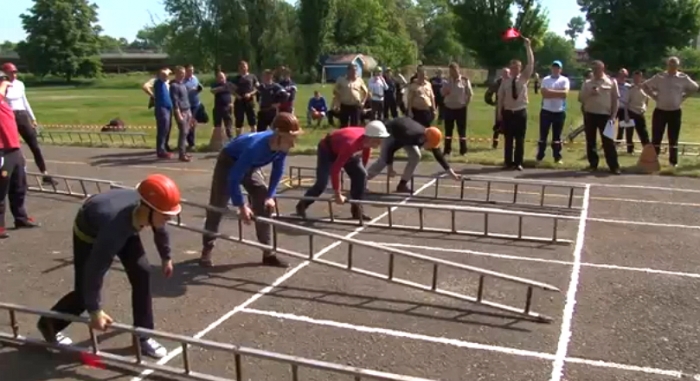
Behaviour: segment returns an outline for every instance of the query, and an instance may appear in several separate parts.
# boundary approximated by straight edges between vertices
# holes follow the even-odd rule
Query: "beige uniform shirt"
[[[639,114],[643,114],[646,110],[648,102],[649,96],[643,90],[641,85],[633,85],[628,88],[626,96],[625,102],[627,106],[627,110],[634,113]]]
[[[612,97],[617,100],[619,97],[619,90],[617,85],[614,80],[607,76],[601,77],[603,78],[587,80],[584,84],[579,94],[580,100],[582,101],[584,111],[589,113],[605,115],[612,115]],[[597,94],[594,88],[598,89]]]
[[[503,110],[512,111],[516,111],[526,109],[528,106],[529,101],[528,96],[528,89],[527,87],[530,79],[519,76],[516,78],[511,78],[502,81],[499,90],[499,100],[502,99],[503,105]],[[515,82],[516,99],[513,98],[513,82]]]
[[[678,72],[674,75],[665,72],[656,75],[645,82],[643,84],[656,95],[656,108],[667,111],[679,110],[684,99],[687,94],[698,90],[698,84],[694,81],[685,73]]]
[[[144,83],[143,87],[144,87],[153,92],[153,87],[157,78],[155,77]],[[170,86],[170,81],[166,81],[166,87],[169,88]]]
[[[450,109],[459,109],[465,107],[473,95],[473,91],[471,83],[467,78],[461,76],[455,80],[451,78],[443,85],[442,92],[444,96],[444,106]]]
[[[369,92],[362,78],[358,77],[351,81],[346,78],[348,77],[341,77],[336,82],[334,89],[334,94],[336,95],[337,101],[341,104],[351,106],[363,106],[364,101]]]
[[[434,94],[432,90],[432,85],[427,79],[424,82],[420,83],[416,81],[410,84],[408,93],[407,102],[410,108],[413,108],[419,110],[429,110],[435,107],[433,103],[434,98]]]

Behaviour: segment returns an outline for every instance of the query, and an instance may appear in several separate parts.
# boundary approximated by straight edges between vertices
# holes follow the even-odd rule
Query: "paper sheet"
[[[609,120],[604,129],[603,134],[604,136],[614,140],[616,136],[615,125],[613,120]]]

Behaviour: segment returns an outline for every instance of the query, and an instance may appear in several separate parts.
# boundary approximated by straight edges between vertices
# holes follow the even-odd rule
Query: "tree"
[[[535,53],[537,60],[537,64],[536,68],[537,72],[548,72],[551,64],[555,60],[561,61],[564,67],[565,72],[570,73],[574,73],[578,71],[579,65],[576,60],[575,48],[572,42],[563,37],[551,32],[547,32],[543,37],[541,47]]]
[[[16,47],[17,44],[14,43],[10,41],[7,40],[0,44],[0,53],[12,52],[15,51]]]
[[[666,55],[669,56],[675,56],[679,58],[682,66],[686,68],[700,68],[700,50],[696,49],[692,47],[688,47],[681,49],[669,49]],[[658,66],[665,66],[665,59],[660,61],[659,59]]]
[[[632,68],[644,68],[657,65],[659,58],[665,54],[668,48],[682,48],[687,46],[689,41],[695,38],[700,30],[700,0],[578,0],[578,4],[586,15],[592,36],[587,49],[589,56],[595,59],[601,59],[613,70],[623,67]]]
[[[303,47],[303,56],[300,60],[306,71],[318,65],[320,56],[327,53],[333,49],[332,42],[332,28],[335,22],[335,14],[336,0],[300,0],[297,13],[298,17],[298,25]]]
[[[492,79],[495,75],[497,69],[507,64],[510,59],[524,57],[525,52],[521,38],[506,42],[502,41],[502,35],[509,27],[513,26],[519,30],[521,34],[533,40],[533,47],[538,47],[548,26],[548,21],[546,12],[537,0],[452,0],[453,11],[457,19],[457,31],[464,46],[475,53],[477,61],[489,71],[488,78]],[[518,10],[514,26],[511,20],[513,15],[511,10],[514,6]]]
[[[100,52],[120,52],[129,47],[129,42],[124,38],[119,38],[119,39],[109,36],[99,36],[100,44]]]
[[[129,44],[129,49],[144,50],[149,50],[161,52],[166,50],[170,40],[172,31],[171,24],[164,22],[151,26],[147,26],[137,32],[135,40]]]
[[[419,0],[418,5],[424,15],[425,23],[422,28],[425,32],[426,36],[426,40],[422,47],[422,59],[424,64],[431,64],[444,65],[450,61],[454,61],[462,65],[466,64],[469,56],[459,39],[459,36],[455,28],[457,19],[451,9],[447,0]]]
[[[35,0],[33,5],[28,14],[21,14],[23,26],[28,36],[27,40],[18,44],[17,51],[32,73],[40,77],[50,74],[62,76],[69,82],[77,75],[93,77],[101,73],[101,64],[99,59],[100,43],[99,33],[101,29],[98,25],[97,6],[89,3],[85,0]]]
[[[581,35],[584,31],[585,25],[585,20],[580,16],[572,17],[567,26],[565,33],[570,39],[574,43],[580,34]]]

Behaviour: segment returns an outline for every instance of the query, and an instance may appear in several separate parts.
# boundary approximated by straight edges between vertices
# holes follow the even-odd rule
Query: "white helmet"
[[[370,121],[366,126],[364,135],[371,138],[387,138],[391,135],[387,131],[386,127],[384,123],[378,120]]]

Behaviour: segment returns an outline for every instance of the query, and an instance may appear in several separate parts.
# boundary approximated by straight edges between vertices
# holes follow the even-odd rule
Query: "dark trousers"
[[[262,109],[258,112],[257,119],[257,131],[259,132],[266,131],[267,129],[272,127],[272,123],[274,119],[277,114],[277,109],[272,107],[270,108]]]
[[[154,329],[154,322],[150,281],[150,266],[141,239],[137,234],[128,239],[126,243],[119,251],[117,255],[123,266],[132,289],[131,293],[133,325],[141,328]],[[58,301],[51,309],[56,312],[78,316],[86,311],[84,300],[84,283],[85,273],[93,245],[83,241],[73,233],[73,251],[74,285],[73,290]],[[53,334],[60,332],[72,324],[68,321],[42,317],[39,321],[39,325],[46,328]]]
[[[446,108],[444,104],[444,101],[440,99],[436,99],[437,109],[437,118],[438,122],[444,121],[446,117],[445,116]]]
[[[384,119],[384,101],[382,100],[371,100],[371,114],[370,119],[373,120],[380,120]]]
[[[204,106],[200,105],[199,106],[190,108],[191,114],[191,119],[194,123],[189,129],[186,137],[187,145],[190,147],[194,147],[196,143],[195,139],[196,135],[197,115],[199,112],[199,108]]]
[[[619,169],[618,159],[614,141],[603,134],[606,126],[611,116],[604,114],[585,113],[584,119],[585,123],[584,134],[585,132],[587,157],[591,168],[597,168],[599,164],[599,157],[597,151],[597,134],[599,133],[601,137],[606,163],[611,170]]]
[[[162,107],[154,107],[154,114],[156,122],[157,131],[156,142],[156,150],[158,154],[166,154],[168,146],[168,140],[172,124],[172,112],[170,109]]]
[[[413,115],[412,119],[425,127],[430,127],[434,119],[434,112],[431,110],[421,110],[413,108],[412,107],[411,111]]]
[[[182,110],[181,112],[182,120],[176,120],[176,124],[178,128],[178,151],[180,156],[184,156],[187,152],[187,147],[188,143],[187,138],[192,128],[191,127],[192,114],[191,114],[190,110]]]
[[[396,98],[394,94],[386,96],[384,100],[383,109],[383,119],[396,118],[398,117],[398,107]]]
[[[220,107],[214,106],[212,113],[214,121],[214,128],[220,128],[223,126],[225,129],[226,135],[229,139],[232,138],[232,130],[233,122],[232,115],[232,110],[230,106]]]
[[[11,212],[15,221],[24,222],[28,222],[28,216],[25,207],[25,200],[27,189],[27,182],[25,170],[26,162],[20,149],[12,149],[10,150],[0,150],[0,228],[5,229],[6,198],[8,199]]]
[[[233,113],[234,113],[235,125],[236,129],[240,130],[243,126],[246,118],[247,118],[248,126],[252,128],[256,126],[256,118],[255,113],[254,102],[251,98],[251,100],[236,99],[234,102]]]
[[[324,192],[328,185],[330,178],[330,171],[336,159],[336,155],[330,151],[327,145],[326,138],[318,145],[317,154],[316,179],[314,185],[308,189],[304,196],[307,197],[318,197]],[[354,155],[344,164],[343,168],[350,178],[351,182],[350,197],[351,200],[359,200],[363,199],[367,177],[367,173],[365,168],[362,163],[360,156]],[[304,200],[299,203],[306,209],[314,201]],[[356,205],[352,205],[353,213],[359,209]]]
[[[504,164],[509,167],[522,165],[524,158],[524,145],[527,126],[527,109],[513,111],[509,110],[504,110],[502,119],[504,132]]]
[[[451,153],[452,147],[452,140],[455,124],[456,126],[459,137],[460,155],[463,155],[467,153],[466,131],[467,113],[467,106],[457,109],[453,109],[445,107],[444,112],[445,134],[445,140],[444,153],[447,154]]]
[[[632,154],[634,151],[634,146],[633,137],[635,130],[643,146],[644,146],[650,143],[649,134],[647,129],[646,122],[644,115],[628,111],[628,114],[631,121],[634,121],[635,126],[624,128],[618,127],[617,140],[622,140],[624,134],[627,152]],[[618,112],[618,121],[620,122],[624,121],[624,108]]]
[[[538,151],[536,159],[539,161],[544,159],[550,130],[552,133],[552,141],[551,146],[554,160],[562,160],[561,150],[562,152],[562,145],[561,136],[566,118],[566,112],[553,112],[545,110],[541,110],[540,113],[539,132]]]
[[[18,131],[23,140],[29,147],[31,151],[38,169],[43,173],[47,171],[47,169],[43,155],[38,143],[37,134],[28,112],[23,110],[13,112],[18,127]]]
[[[235,160],[222,151],[220,152],[215,165],[211,185],[209,203],[212,206],[220,208],[226,208],[230,198],[230,194],[228,181],[230,170],[235,165]],[[268,190],[259,168],[248,172],[243,178],[241,184],[249,195],[252,209],[255,216],[270,217],[272,211],[265,207],[265,202],[267,198]],[[221,213],[206,210],[205,230],[213,232],[218,232],[222,217]],[[255,226],[257,238],[260,243],[267,245],[271,244],[271,229],[268,224],[255,222]],[[215,241],[215,237],[210,235],[204,235],[202,243],[205,248],[213,248]],[[263,255],[271,255],[266,250]]]
[[[656,148],[657,156],[660,152],[660,148],[667,125],[668,127],[667,137],[669,146],[669,160],[670,164],[675,165],[678,163],[678,145],[681,126],[682,112],[680,109],[671,111],[655,109],[652,116],[652,142]]]
[[[350,105],[340,104],[338,116],[340,123],[340,128],[351,126],[360,126],[361,116],[363,110],[361,106]]]

